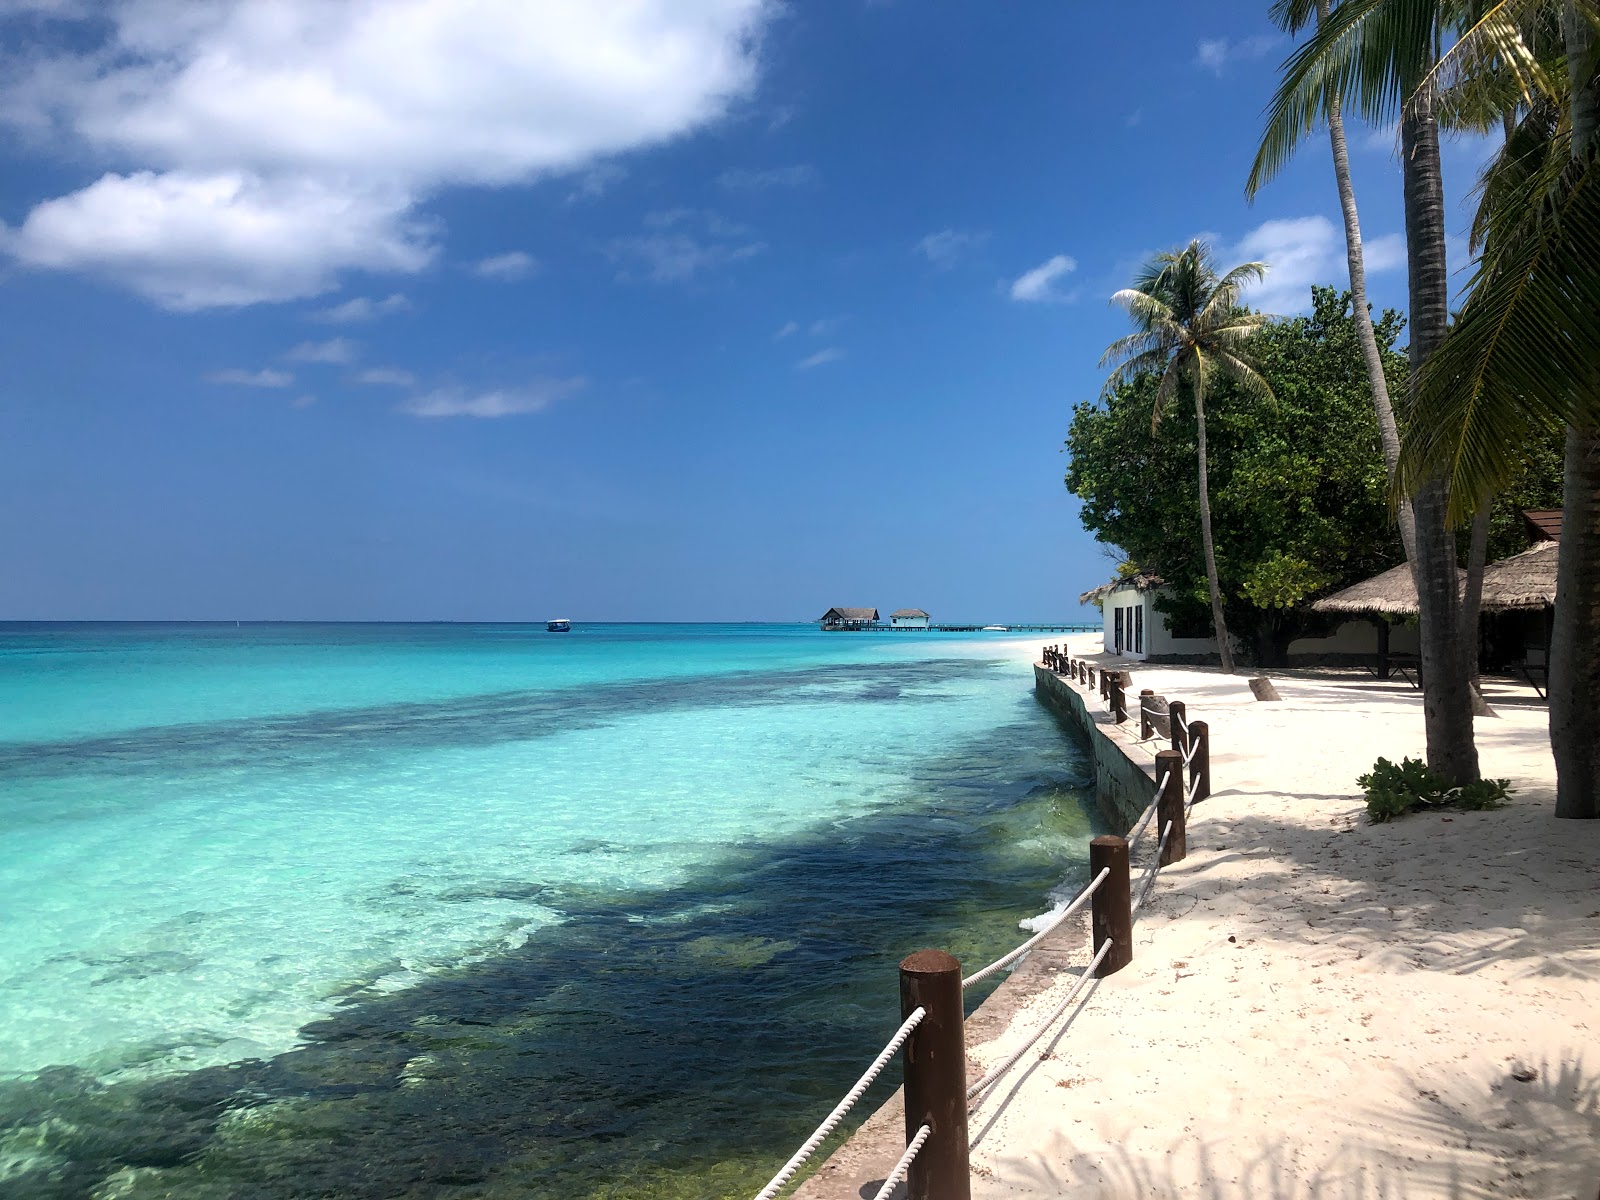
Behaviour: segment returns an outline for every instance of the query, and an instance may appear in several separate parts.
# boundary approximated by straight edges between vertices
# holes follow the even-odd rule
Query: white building
[[[916,629],[930,629],[930,617],[928,613],[922,610],[913,608],[897,610],[891,613],[891,626],[895,628]]]
[[[1080,603],[1100,603],[1103,611],[1104,647],[1107,652],[1136,660],[1175,661],[1203,661],[1218,655],[1215,637],[1175,637],[1168,629],[1166,616],[1155,607],[1154,600],[1164,589],[1164,582],[1155,575],[1137,574],[1102,586],[1080,595]]]

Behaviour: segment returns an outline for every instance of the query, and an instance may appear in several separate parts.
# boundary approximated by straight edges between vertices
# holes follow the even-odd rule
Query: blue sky
[[[1126,325],[1106,301],[1146,254],[1206,233],[1225,259],[1266,258],[1275,268],[1255,302],[1274,312],[1306,307],[1310,283],[1342,278],[1343,247],[1325,137],[1250,206],[1242,187],[1276,69],[1288,48],[1257,5],[1089,5],[735,0],[394,0],[180,3],[175,0],[0,0],[0,128],[6,158],[0,193],[0,619],[806,619],[832,604],[917,605],[944,619],[1034,621],[1077,614],[1076,595],[1111,571],[1061,484],[1070,406],[1099,390],[1098,354]],[[1399,177],[1388,133],[1350,130],[1376,303],[1404,305]],[[1480,149],[1447,149],[1447,185],[1464,196]]]

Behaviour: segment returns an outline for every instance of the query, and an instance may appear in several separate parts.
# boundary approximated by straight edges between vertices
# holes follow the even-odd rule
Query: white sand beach
[[[1600,823],[1555,821],[1545,710],[1525,691],[1497,702],[1498,717],[1478,721],[1484,774],[1512,779],[1518,795],[1501,811],[1416,814],[1380,827],[1368,824],[1355,778],[1381,756],[1423,755],[1421,698],[1407,687],[1350,676],[1333,681],[1273,673],[1282,702],[1255,702],[1242,675],[1132,664],[1136,685],[1184,702],[1211,726],[1214,794],[1191,814],[1188,859],[1165,870],[1136,926],[1133,964],[1102,983],[1066,1034],[1045,1039],[972,1114],[974,1196],[1190,1197],[1352,1200],[1369,1197],[1596,1197],[1600,1182]],[[998,1037],[968,1048],[977,1070],[1002,1059],[1075,980],[1072,971],[1025,1003]],[[1098,637],[1075,637],[1072,652],[1092,657]]]

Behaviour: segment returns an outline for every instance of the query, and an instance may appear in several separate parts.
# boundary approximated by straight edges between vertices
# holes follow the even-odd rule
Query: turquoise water
[[[1015,943],[1018,924],[1082,879],[1091,822],[1079,749],[1032,696],[1029,667],[991,635],[828,634],[787,626],[579,626],[568,636],[520,626],[106,626],[0,626],[0,915],[0,1191],[8,1197],[741,1195],[765,1180],[896,1023],[894,961],[923,944],[945,945],[973,961]]]

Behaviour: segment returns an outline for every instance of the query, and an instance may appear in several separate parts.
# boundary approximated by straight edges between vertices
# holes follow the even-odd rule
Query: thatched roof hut
[[[1079,595],[1079,602],[1084,605],[1097,604],[1109,593],[1118,588],[1131,585],[1138,591],[1143,592],[1164,586],[1164,580],[1159,576],[1142,572],[1131,576],[1115,579]]]
[[[1559,541],[1544,541],[1523,552],[1487,565],[1484,572],[1482,595],[1483,611],[1534,610],[1554,607],[1555,599]]]
[[[1376,576],[1349,586],[1314,602],[1310,607],[1315,612],[1374,617],[1404,617],[1418,613],[1418,598],[1409,563],[1402,563]]]

